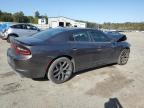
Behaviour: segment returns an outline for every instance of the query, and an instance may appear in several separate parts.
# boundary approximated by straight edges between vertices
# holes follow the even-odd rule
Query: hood
[[[127,39],[126,35],[122,34],[118,33],[120,34],[116,33],[118,34],[112,33],[105,33],[108,37],[115,41],[120,42],[118,41],[123,41],[127,40]]]

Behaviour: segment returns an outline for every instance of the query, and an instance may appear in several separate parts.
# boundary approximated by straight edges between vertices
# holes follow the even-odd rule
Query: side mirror
[[[126,35],[122,35],[120,36],[111,38],[111,42],[120,42],[128,40],[127,39]]]
[[[127,39],[127,37],[125,35],[123,36],[119,39],[116,41],[119,42],[126,41]]]

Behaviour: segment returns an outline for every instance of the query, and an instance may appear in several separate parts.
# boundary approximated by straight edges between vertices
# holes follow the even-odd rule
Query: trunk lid
[[[44,41],[40,39],[32,37],[20,37],[16,38],[10,41],[12,42],[16,41],[22,44],[29,45],[27,46],[39,45],[43,43],[44,43]]]

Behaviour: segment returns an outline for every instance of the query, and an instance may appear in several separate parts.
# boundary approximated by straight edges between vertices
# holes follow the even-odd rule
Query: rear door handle
[[[77,48],[73,48],[73,51],[77,51]]]
[[[101,48],[97,48],[97,51],[101,51],[103,49]]]
[[[102,46],[98,46],[97,49],[97,51],[101,51],[102,50]]]

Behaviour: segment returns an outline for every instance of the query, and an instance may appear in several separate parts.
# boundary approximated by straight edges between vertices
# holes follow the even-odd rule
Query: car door
[[[72,38],[73,36],[73,41],[71,42],[72,52],[72,53],[74,57],[76,69],[76,71],[79,70],[85,69],[91,67],[92,63],[92,55],[93,51],[92,53],[91,39],[87,32],[88,31],[82,30],[84,31],[78,31],[74,33],[73,32]]]
[[[113,42],[110,41],[112,40],[108,38],[105,34],[100,31],[94,30],[92,30],[88,32],[91,37],[93,41],[92,44],[93,42],[92,48],[93,46],[93,50],[94,52],[92,58],[94,64],[96,65],[100,65],[104,64],[113,63],[114,59],[114,56],[115,46]]]
[[[25,35],[25,26],[22,24],[19,24],[11,26],[12,29],[14,34],[17,34],[19,37],[20,35],[20,37]]]

